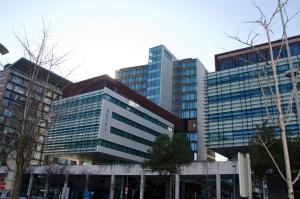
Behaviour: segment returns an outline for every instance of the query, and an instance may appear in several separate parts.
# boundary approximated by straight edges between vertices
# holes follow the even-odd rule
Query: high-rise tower
[[[204,78],[207,71],[201,62],[197,59],[193,59],[191,58],[178,60],[163,44],[149,49],[149,57],[148,64],[139,66],[123,68],[117,71],[116,72],[116,79],[145,97],[169,111],[170,111],[175,115],[185,121],[186,127],[184,132],[190,143],[191,150],[196,154],[198,153],[198,159],[207,159],[206,150],[204,146],[205,139],[204,134]]]

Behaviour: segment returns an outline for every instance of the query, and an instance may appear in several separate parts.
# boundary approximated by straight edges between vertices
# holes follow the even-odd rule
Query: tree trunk
[[[18,168],[16,170],[15,179],[14,186],[12,191],[12,195],[11,198],[14,199],[18,199],[19,197],[21,186],[23,175],[23,170]]]
[[[272,68],[274,81],[275,89],[275,97],[276,107],[279,114],[279,124],[281,135],[285,163],[286,173],[286,179],[288,190],[288,198],[290,199],[294,199],[293,187],[292,183],[291,172],[290,162],[288,149],[285,125],[285,118],[281,105],[281,99],[279,90],[277,74],[275,61],[273,55],[273,50],[270,37],[270,31],[266,30],[269,45],[271,61],[272,63]]]
[[[280,13],[281,20],[283,31],[283,33],[285,44],[288,57],[288,61],[289,67],[291,71],[291,79],[293,87],[293,91],[294,89],[295,91],[294,101],[296,106],[297,117],[298,127],[300,127],[299,124],[300,126],[299,104],[297,88],[297,80],[294,73],[293,68],[291,57],[291,54],[287,38],[286,27],[284,20],[282,9],[282,5],[283,6],[280,0],[278,0],[278,4]],[[287,143],[286,139],[286,135],[285,137],[282,137],[283,146],[285,162],[286,170],[286,177],[287,181],[288,193],[289,199],[294,199],[294,195],[292,179],[291,174],[290,161],[289,156]]]

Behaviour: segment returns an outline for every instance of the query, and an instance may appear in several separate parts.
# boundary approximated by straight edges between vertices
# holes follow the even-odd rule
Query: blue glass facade
[[[99,127],[100,127],[101,103],[104,97],[103,91],[94,92],[80,96],[54,102],[53,104],[54,120],[48,132],[45,149],[46,153],[56,154],[63,153],[88,152],[96,151],[97,147]]]
[[[150,100],[157,104],[161,103],[160,102],[160,92],[161,72],[161,64],[162,56],[163,46],[156,46],[158,47],[151,48],[150,47],[149,52],[148,68],[147,81],[146,97]]]
[[[197,121],[196,122],[197,116],[197,59],[185,59],[183,60],[179,60],[174,62],[173,83],[173,101],[172,112],[177,116],[182,119],[189,120],[194,120],[193,122],[194,128],[189,128],[188,127],[189,131],[184,132],[186,136],[187,141],[189,142],[190,148],[192,152],[197,153],[198,148],[198,144]]]
[[[270,54],[268,48],[263,48],[265,49],[259,50],[259,54],[256,52],[247,53],[243,55],[232,57],[232,56],[228,58],[218,58],[218,56],[216,56],[216,71],[220,71],[232,68],[234,68],[248,65],[253,64],[261,63],[267,61],[265,60],[270,61]],[[273,49],[273,56],[276,58],[286,58],[287,54],[286,49],[279,49],[278,46]],[[290,44],[290,49],[292,57],[300,54],[300,43],[292,43],[294,44]]]
[[[146,91],[147,77],[148,65],[141,65],[143,66],[139,66],[127,68],[116,71],[116,79],[120,81],[123,84],[127,86],[138,93],[143,96],[146,96]]]
[[[196,59],[188,59],[184,60],[181,60],[174,62],[174,69],[173,86],[174,90],[173,95],[173,113],[177,116],[183,119],[193,119],[197,117],[197,63]]]
[[[206,73],[206,70],[199,60],[190,58],[186,59],[178,60],[162,45],[160,45],[149,49],[149,58],[147,68],[145,71],[145,75],[146,83],[143,79],[143,85],[146,89],[146,97],[150,100],[171,112],[178,117],[186,121],[189,120],[193,120],[197,124],[198,110],[204,115],[204,111],[202,111],[204,102],[204,96],[202,93],[199,100],[196,94],[200,92],[203,93],[203,80]],[[130,76],[129,69],[136,70],[138,67],[123,68],[116,72],[116,76],[119,81],[125,84],[125,85],[138,92],[140,85],[131,85],[129,77],[139,77],[138,75],[134,76]],[[193,152],[199,151],[197,141],[189,139],[189,134],[200,139],[198,135],[200,131],[199,129],[194,129],[191,131],[185,131],[188,139],[191,144],[191,148]],[[198,102],[202,105],[202,109],[197,108]],[[203,125],[199,125],[202,129],[202,135],[204,132]],[[202,84],[197,84],[198,80]]]
[[[206,80],[206,116],[207,138],[207,146],[218,152],[222,152],[226,148],[231,148],[234,154],[234,148],[242,147],[246,150],[252,136],[256,133],[257,125],[261,125],[263,121],[267,120],[267,110],[276,118],[277,111],[275,107],[275,102],[268,83],[267,78],[271,80],[271,88],[274,90],[271,67],[264,64],[255,64],[221,71],[208,74]],[[285,75],[289,68],[285,59],[278,62],[277,71],[279,82],[279,88],[282,99],[282,105],[284,113],[288,111],[290,95],[292,88],[289,77]],[[295,107],[293,106],[293,111],[286,127],[289,136],[300,136],[296,118]],[[294,57],[293,61],[295,66],[299,69],[299,61]],[[279,134],[279,130],[276,126],[275,132]],[[265,99],[262,90],[267,97],[267,102]],[[298,89],[300,89],[300,85],[298,82]],[[258,84],[261,80],[261,86]],[[266,107],[266,101],[268,106]]]
[[[190,145],[190,150],[193,152],[197,152],[198,146],[197,147],[198,138],[198,134],[195,132],[190,133],[192,132],[186,132],[188,133],[185,133],[186,138]]]
[[[141,95],[146,97],[146,98],[159,105],[171,112],[172,110],[171,103],[172,105],[172,94],[173,62],[177,59],[169,52],[164,45],[160,45],[155,47],[149,49],[148,65],[137,66],[126,68],[121,69],[116,72],[116,79],[125,85],[139,93]],[[162,85],[162,78],[164,78],[164,82]],[[184,89],[194,89],[192,88],[181,88]],[[188,80],[183,80],[184,81],[190,81]]]

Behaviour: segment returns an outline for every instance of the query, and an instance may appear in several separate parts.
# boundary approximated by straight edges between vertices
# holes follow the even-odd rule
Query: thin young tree
[[[268,173],[272,173],[277,172],[283,178],[285,177],[283,172],[285,168],[284,155],[282,149],[282,143],[281,138],[276,136],[274,126],[270,126],[266,120],[262,125],[257,125],[257,134],[252,137],[250,144],[250,152],[252,160],[251,161],[251,167],[256,177],[260,178],[265,187],[267,186],[266,181]],[[287,141],[288,141],[289,152],[291,164],[292,168],[300,168],[300,156],[299,152],[300,148],[300,138],[297,139],[288,137]],[[299,177],[299,173],[293,181],[297,181]]]
[[[182,134],[178,133],[171,138],[167,135],[163,135],[158,137],[155,141],[152,148],[149,152],[151,157],[143,162],[143,167],[151,169],[153,171],[159,172],[162,175],[169,175],[169,198],[172,199],[173,193],[173,185],[175,174],[178,174],[180,171],[180,166],[191,163],[193,160],[193,156],[189,149],[187,143]]]
[[[267,146],[264,147],[282,178],[286,182],[288,190],[288,199],[294,199],[294,195],[293,186],[299,178],[300,172],[293,181],[288,148],[286,126],[290,119],[293,112],[293,104],[297,105],[296,106],[298,126],[300,122],[299,112],[300,110],[297,90],[297,81],[298,79],[296,70],[293,66],[287,35],[287,24],[299,13],[295,13],[291,18],[286,11],[288,0],[276,0],[276,8],[269,18],[268,18],[260,7],[254,4],[260,15],[259,20],[248,22],[256,24],[263,29],[263,32],[267,39],[268,50],[270,57],[270,61],[266,59],[254,45],[256,40],[261,35],[251,30],[246,41],[242,40],[239,36],[229,36],[229,37],[242,43],[252,48],[257,53],[260,58],[265,60],[265,67],[271,67],[272,71],[272,77],[268,76],[266,71],[264,71],[258,75],[259,84],[264,98],[266,109],[267,117],[273,125],[279,127],[282,144],[283,155],[285,166],[285,176],[277,165],[273,154],[269,151]],[[284,112],[282,105],[283,100],[280,94],[278,75],[276,70],[278,59],[280,59],[280,55],[282,50],[286,50],[287,54],[287,62],[290,68],[292,89],[287,110]],[[274,56],[274,48],[271,37],[272,37],[272,26],[276,17],[279,17],[282,28],[282,40],[279,52],[277,57]],[[275,104],[276,110],[276,114],[270,113],[268,109],[271,105]],[[256,142],[260,142],[263,146],[264,144],[263,140],[257,138]],[[270,95],[265,94],[270,92]]]
[[[46,135],[46,131],[49,126],[52,117],[50,112],[45,110],[46,97],[51,90],[48,84],[52,73],[51,71],[64,63],[67,57],[67,53],[58,57],[55,53],[57,43],[53,45],[50,44],[50,25],[43,24],[41,34],[41,38],[37,41],[31,40],[27,35],[25,29],[22,37],[15,33],[15,35],[21,46],[24,51],[24,57],[30,61],[31,67],[23,66],[26,67],[27,80],[23,83],[24,89],[24,95],[15,99],[15,101],[2,106],[1,109],[6,111],[9,114],[3,123],[10,132],[4,131],[0,132],[1,140],[2,138],[4,144],[1,148],[9,154],[7,158],[7,163],[10,169],[10,177],[13,182],[11,197],[13,199],[17,199],[19,196],[22,179],[24,173],[31,163],[41,163],[41,155],[37,154],[42,154],[44,139]],[[57,84],[62,84],[62,82],[57,82]]]

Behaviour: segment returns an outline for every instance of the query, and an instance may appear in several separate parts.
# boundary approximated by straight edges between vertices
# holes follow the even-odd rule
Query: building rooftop
[[[37,78],[42,81],[45,81],[46,78],[49,77],[48,83],[49,83],[60,88],[62,88],[67,85],[71,83],[73,83],[72,82],[58,75],[47,69],[40,66],[38,66],[38,73]],[[16,69],[26,74],[32,74],[36,64],[22,57],[23,58],[21,58],[12,64],[6,65],[3,70]]]
[[[113,79],[107,75],[100,76],[85,80],[75,83],[69,85],[64,88],[63,93],[63,98],[65,98],[82,94],[102,89],[106,87],[123,96],[130,100],[131,100],[159,116],[174,124],[176,130],[182,130],[183,124],[181,120],[171,113],[142,96],[118,81]]]
[[[220,60],[230,59],[239,60],[241,56],[245,55],[254,54],[264,54],[265,52],[268,54],[269,53],[268,50],[269,48],[268,43],[264,43],[249,47],[248,47],[235,50],[222,53],[218,54],[215,55],[215,69],[216,71],[220,71]],[[274,49],[277,49],[281,47],[285,48],[285,46],[282,39],[280,39],[271,42]],[[295,36],[291,37],[288,38],[289,44],[300,43],[300,35]],[[267,57],[267,55],[263,55],[266,59]],[[262,60],[260,61],[264,61],[266,60]]]
[[[141,68],[148,67],[148,65],[146,64],[143,65],[133,66],[121,68],[116,71],[130,70],[129,69]]]

